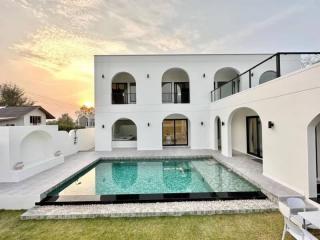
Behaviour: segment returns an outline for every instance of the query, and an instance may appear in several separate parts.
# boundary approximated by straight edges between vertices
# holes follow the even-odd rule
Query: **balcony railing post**
[[[276,71],[277,77],[280,77],[281,75],[281,67],[280,58],[280,54],[279,52],[276,56]]]

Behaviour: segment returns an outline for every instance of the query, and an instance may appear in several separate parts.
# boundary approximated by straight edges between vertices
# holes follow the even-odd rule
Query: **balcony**
[[[232,95],[250,88],[260,85],[284,75],[297,70],[302,69],[313,64],[320,62],[320,52],[296,52],[292,53],[286,52],[281,52],[273,55],[244,72],[238,75],[226,82],[217,86],[215,89],[210,92],[211,98],[211,102],[213,102]]]

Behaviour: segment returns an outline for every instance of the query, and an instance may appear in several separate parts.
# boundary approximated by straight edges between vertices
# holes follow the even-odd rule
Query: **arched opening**
[[[320,200],[320,147],[320,114],[314,118],[309,124],[307,129],[308,137],[308,168],[309,174],[308,172],[309,180],[309,197],[313,198],[317,198],[318,203]]]
[[[54,157],[54,152],[53,147],[52,138],[47,132],[41,131],[33,131],[24,138],[21,143],[20,159],[24,164],[25,166],[40,163]]]
[[[241,153],[245,153],[256,157],[255,160],[262,161],[263,155],[262,132],[262,127],[261,120],[257,112],[249,108],[243,107],[245,108],[240,108],[233,111],[230,116],[228,123],[230,128],[231,134],[231,141],[230,142],[232,151],[240,152]]]
[[[136,148],[137,146],[137,129],[136,124],[131,120],[126,118],[122,118],[118,120],[112,125],[112,147],[115,148]]]
[[[216,96],[217,99],[223,98],[231,95],[240,91],[240,78],[236,78],[239,76],[239,71],[231,67],[225,67],[223,68],[222,68],[217,71],[216,72],[214,76],[214,89],[221,87],[220,91],[216,93],[220,96]],[[227,84],[226,83],[228,82],[233,79],[235,80],[231,82]],[[222,87],[220,86],[225,85]]]
[[[214,145],[215,143],[214,149],[221,151],[222,146],[221,137],[221,120],[219,116],[218,115],[215,119],[214,124],[214,134],[215,138]]]
[[[112,104],[135,104],[136,102],[136,83],[134,77],[130,74],[126,72],[120,72],[115,75],[112,79]]]
[[[164,73],[162,77],[162,103],[190,103],[189,79],[189,77],[186,71],[180,68],[171,68]]]
[[[277,73],[275,71],[271,70],[270,70],[268,71],[267,71],[262,74],[261,75],[259,79],[259,84],[262,84],[269,81],[274,79],[277,78]]]
[[[189,145],[189,141],[190,135],[189,133],[190,123],[187,117],[181,114],[171,114],[164,119],[162,125],[162,140],[163,146],[187,146]]]

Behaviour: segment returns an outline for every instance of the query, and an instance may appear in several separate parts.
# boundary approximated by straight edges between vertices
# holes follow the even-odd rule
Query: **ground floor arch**
[[[180,114],[171,114],[169,115],[163,119],[162,124],[162,145],[165,146],[189,146],[190,140],[190,122],[188,118],[184,115]]]
[[[231,153],[235,151],[248,154],[254,156],[262,161],[263,155],[263,146],[262,127],[262,123],[260,117],[256,111],[250,108],[244,107],[233,110],[234,111],[230,114],[228,122],[228,126],[230,133],[229,146]]]
[[[316,198],[320,199],[320,143],[320,114],[318,114],[309,124],[307,129],[308,139],[308,165],[309,187],[309,193],[310,197]]]
[[[121,118],[119,119],[113,123],[112,128],[112,148],[136,148],[137,146],[137,127],[135,123],[130,119],[126,118]]]

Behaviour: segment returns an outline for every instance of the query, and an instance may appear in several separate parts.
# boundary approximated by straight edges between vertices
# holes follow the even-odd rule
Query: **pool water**
[[[137,194],[154,194],[177,193],[199,193],[222,192],[255,192],[260,190],[244,179],[212,159],[182,159],[163,160],[159,159],[157,160],[131,160],[119,161],[101,160],[75,177],[71,180],[52,191],[48,196],[77,196],[100,195]]]

